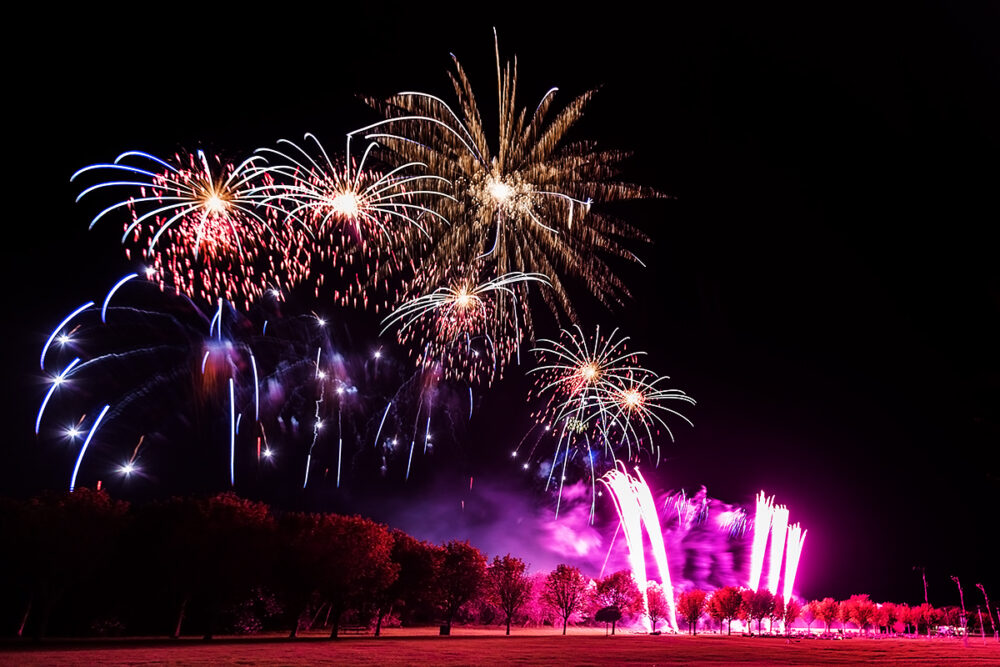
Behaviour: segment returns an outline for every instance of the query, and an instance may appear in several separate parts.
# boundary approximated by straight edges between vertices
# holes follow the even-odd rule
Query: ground
[[[513,629],[509,639],[495,629],[454,628],[452,637],[438,637],[435,629],[389,629],[382,638],[352,636],[333,642],[315,634],[293,641],[278,637],[221,638],[208,643],[195,639],[55,640],[39,644],[10,641],[0,644],[0,665],[51,666],[94,664],[109,667],[120,665],[226,665],[268,664],[351,665],[622,665],[658,665],[684,663],[762,663],[771,665],[864,664],[883,663],[937,665],[1000,665],[1000,642],[971,638],[967,647],[958,639],[793,640],[709,635],[653,636],[623,633],[607,638],[602,630],[574,628],[566,638],[549,629]]]

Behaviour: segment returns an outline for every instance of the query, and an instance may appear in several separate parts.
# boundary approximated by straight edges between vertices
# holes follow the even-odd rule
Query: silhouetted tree
[[[14,534],[4,534],[4,543],[17,550],[16,573],[24,583],[22,588],[28,595],[18,633],[22,635],[33,614],[37,615],[33,635],[43,637],[46,633],[53,608],[68,588],[90,580],[99,567],[110,559],[117,545],[117,537],[123,532],[128,503],[113,500],[104,492],[79,487],[75,492],[46,492],[23,503],[14,503],[8,509],[18,513],[8,518],[4,526]]]
[[[568,619],[574,612],[580,610],[586,601],[587,581],[576,567],[560,564],[546,578],[544,586],[543,600],[557,610],[563,621],[563,635],[566,634]]]
[[[398,571],[398,566],[391,561],[392,540],[386,527],[359,516],[332,515],[324,515],[317,538],[325,544],[326,557],[323,574],[319,579],[319,592],[330,606],[330,617],[332,621],[331,638],[337,638],[340,620],[344,612],[353,605],[371,605],[374,599],[394,582]]]
[[[611,606],[617,608],[623,615],[642,608],[642,595],[629,570],[622,570],[611,574],[597,582],[593,595],[595,603],[601,607]],[[616,622],[613,621],[611,635],[615,634]]]
[[[704,612],[706,608],[708,596],[707,592],[697,589],[681,593],[677,600],[677,612],[685,619],[689,626],[689,633],[695,636],[697,623]]]
[[[441,563],[436,580],[436,585],[447,630],[449,634],[453,618],[460,608],[481,592],[486,578],[486,558],[479,550],[465,541],[452,540],[444,545]]]
[[[510,634],[511,618],[524,604],[531,595],[531,580],[525,572],[526,567],[524,562],[508,553],[505,557],[495,556],[487,571],[489,595],[492,601],[505,615],[506,627],[506,635]]]
[[[708,614],[719,623],[727,622],[727,634],[731,636],[731,622],[739,616],[742,605],[742,593],[740,588],[733,586],[726,586],[713,592],[708,603]]]
[[[392,543],[391,560],[398,565],[398,574],[396,580],[378,597],[376,610],[377,618],[375,634],[380,635],[382,618],[397,604],[401,607],[400,618],[405,624],[429,620],[433,611],[438,605],[436,598],[435,578],[443,556],[442,548],[426,542],[418,540],[399,530],[391,530]]]

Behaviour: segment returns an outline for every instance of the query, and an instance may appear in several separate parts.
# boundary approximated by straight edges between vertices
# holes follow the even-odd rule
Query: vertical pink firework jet
[[[802,531],[799,523],[791,525],[788,529],[785,568],[783,587],[783,598],[787,601],[791,598],[799,560],[807,531]]]
[[[673,592],[661,527],[649,487],[637,469],[637,478],[625,472],[623,464],[618,464],[623,468],[610,471],[600,480],[611,492],[613,501],[620,518],[621,528],[627,542],[633,578],[643,594],[644,608],[648,609],[645,552],[642,537],[642,524],[646,528],[660,575],[662,588],[668,604],[668,620],[674,632],[678,632]]]
[[[782,505],[773,509],[771,524],[770,560],[768,573],[767,588],[772,594],[777,594],[785,545],[785,541],[788,525],[789,511],[786,506]]]
[[[751,551],[751,560],[750,575],[747,587],[752,590],[757,590],[760,580],[763,566],[764,554],[771,525],[773,511],[773,496],[768,499],[762,490],[757,497],[753,539]]]

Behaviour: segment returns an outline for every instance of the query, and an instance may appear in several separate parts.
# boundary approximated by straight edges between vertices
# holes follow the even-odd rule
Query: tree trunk
[[[296,639],[298,635],[299,626],[301,618],[305,614],[308,609],[308,603],[301,609],[300,609],[299,613],[293,616],[292,623],[292,627],[289,634],[289,639]]]
[[[376,628],[375,626],[374,636],[379,638],[381,627],[382,619],[383,615],[381,609],[377,610]]]
[[[176,624],[173,632],[171,635],[171,639],[177,639],[180,637],[182,626],[186,611],[186,607],[190,598],[190,593],[186,593],[183,598],[180,606]]]
[[[563,632],[561,633],[565,636],[567,633],[568,615],[564,617]]]
[[[731,618],[727,623],[727,627],[728,631],[726,635],[731,636]]]
[[[506,622],[506,635],[508,636],[510,635],[511,619],[511,618],[508,614]]]
[[[611,635],[613,636],[615,635],[616,621],[613,621],[612,624]]]
[[[339,609],[334,613],[332,613],[333,619],[331,630],[330,639],[337,639],[339,630],[339,623],[342,613]],[[332,605],[331,606],[331,612],[333,612]]]

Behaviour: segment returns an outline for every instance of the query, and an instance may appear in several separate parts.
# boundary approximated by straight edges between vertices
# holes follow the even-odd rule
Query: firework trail
[[[777,594],[783,559],[789,516],[789,511],[785,505],[774,507],[772,514],[771,527],[771,546],[767,588],[772,595]]]
[[[557,466],[563,469],[558,479],[560,496],[570,458],[579,458],[588,470],[592,489],[596,483],[598,462],[603,458],[612,468],[620,458],[636,462],[643,451],[654,461],[659,462],[659,449],[653,439],[661,427],[673,441],[673,433],[664,418],[670,414],[691,423],[685,416],[667,405],[668,401],[696,402],[681,390],[664,388],[662,384],[668,380],[640,366],[638,362],[645,352],[627,350],[628,337],[617,337],[617,328],[608,337],[602,337],[598,326],[593,337],[586,336],[577,324],[572,330],[562,330],[560,340],[540,339],[533,351],[539,354],[539,364],[528,373],[537,375],[533,394],[546,402],[533,415],[537,425],[544,425],[545,430],[529,452],[529,459],[546,433],[556,438],[555,452],[550,467],[549,485],[555,477]]]
[[[546,286],[550,283],[544,275],[514,272],[477,284],[466,278],[457,279],[451,286],[440,287],[428,294],[403,302],[383,321],[383,332],[398,325],[397,337],[401,344],[418,348],[417,365],[440,365],[446,378],[490,385],[494,379],[502,378],[505,364],[514,356],[525,334],[516,308],[505,308],[502,304],[507,300],[518,301],[518,288],[521,283],[535,282]]]
[[[799,562],[807,531],[802,530],[799,522],[788,526],[785,568],[783,583],[783,598],[786,602],[791,599],[792,595]]]
[[[334,464],[341,479],[351,458],[374,435],[384,463],[393,457],[394,449],[378,441],[385,432],[406,430],[400,422],[410,418],[413,382],[398,383],[405,375],[404,366],[378,351],[357,356],[331,340],[329,327],[315,316],[287,317],[280,312],[280,302],[264,299],[268,312],[240,313],[224,302],[207,313],[186,296],[161,292],[155,284],[140,278],[118,282],[100,305],[89,302],[61,321],[49,337],[41,360],[48,382],[34,423],[42,441],[87,438],[72,475],[88,477],[98,468],[90,460],[96,450],[106,459],[138,437],[162,459],[170,450],[191,449],[213,470],[216,461],[226,467],[226,482],[236,484],[265,459],[269,470],[278,465],[277,453],[286,467],[306,463],[305,482],[310,466]],[[127,475],[137,470],[137,449],[119,459],[113,468]],[[337,443],[325,438],[320,425],[336,416],[338,425]],[[457,409],[450,395],[437,402],[445,410]],[[93,418],[106,403],[97,432]],[[432,385],[424,390],[426,396],[436,395],[439,390]],[[272,438],[265,449],[265,427]],[[374,404],[380,412],[373,417],[369,410]]]
[[[610,470],[600,480],[610,492],[620,520],[621,529],[627,543],[633,578],[643,595],[644,610],[648,610],[645,552],[642,535],[642,525],[646,529],[661,579],[661,583],[668,605],[668,621],[675,634],[678,630],[673,591],[662,531],[650,490],[637,468],[635,477],[630,476],[621,464],[620,469]]]
[[[422,92],[403,92],[384,101],[368,100],[386,119],[350,133],[379,141],[405,161],[422,163],[451,184],[451,198],[439,202],[439,212],[453,224],[434,233],[436,243],[423,246],[422,268],[438,286],[444,284],[445,272],[457,260],[469,266],[477,261],[485,262],[494,276],[515,271],[541,273],[550,278],[553,289],[542,294],[553,311],[575,315],[562,279],[563,274],[579,277],[604,304],[620,303],[629,291],[598,253],[630,259],[634,258],[621,241],[646,238],[633,228],[592,209],[592,203],[660,196],[653,190],[617,181],[620,164],[628,155],[618,151],[600,151],[589,141],[565,142],[566,133],[578,122],[594,90],[573,100],[549,122],[557,88],[549,89],[532,113],[516,107],[516,64],[501,66],[498,44],[496,54],[499,103],[498,115],[499,138],[491,147],[470,81],[456,58],[451,78],[460,105],[457,113],[441,98]],[[420,238],[411,233],[408,245],[419,246]],[[530,335],[534,328],[530,318],[524,323]],[[527,285],[517,286],[524,298]]]
[[[750,575],[747,588],[757,591],[762,573],[764,558],[764,554],[771,525],[771,520],[774,512],[773,503],[774,497],[767,498],[762,490],[757,497],[751,557]]]
[[[306,230],[286,223],[287,216],[269,202],[275,193],[273,180],[261,166],[263,158],[255,156],[236,164],[225,162],[198,149],[195,153],[177,154],[171,162],[137,150],[120,154],[113,163],[89,165],[73,174],[71,181],[97,172],[126,180],[108,180],[86,187],[76,200],[110,189],[128,191],[127,197],[103,209],[90,221],[91,228],[107,215],[125,217],[122,240],[129,258],[136,249],[147,264],[146,277],[165,288],[214,305],[221,297],[246,309],[273,286],[292,287],[309,274],[308,260],[301,253],[307,238]]]

